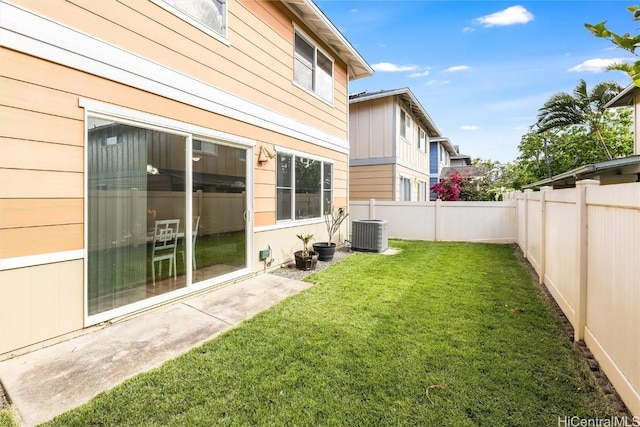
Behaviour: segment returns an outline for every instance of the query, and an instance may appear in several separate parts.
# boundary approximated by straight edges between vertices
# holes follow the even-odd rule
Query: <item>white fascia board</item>
[[[242,98],[175,70],[20,7],[0,0],[0,45],[24,53],[133,87],[183,103],[320,146],[344,153],[349,151],[349,140],[340,138]]]

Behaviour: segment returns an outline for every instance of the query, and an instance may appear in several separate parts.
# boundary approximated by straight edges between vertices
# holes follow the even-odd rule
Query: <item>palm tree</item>
[[[537,132],[542,133],[548,130],[560,127],[579,126],[586,126],[604,151],[608,159],[612,159],[611,154],[601,135],[600,128],[606,104],[622,90],[621,86],[614,82],[603,82],[596,85],[591,91],[587,91],[587,83],[581,79],[572,95],[565,92],[560,92],[551,96],[539,111],[537,123]]]

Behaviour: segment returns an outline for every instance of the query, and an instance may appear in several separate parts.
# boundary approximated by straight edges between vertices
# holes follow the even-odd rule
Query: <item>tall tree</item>
[[[605,110],[604,106],[623,89],[616,82],[603,82],[596,85],[592,90],[588,92],[586,83],[582,78],[574,90],[572,95],[565,92],[560,92],[551,96],[539,110],[538,119],[536,124],[538,133],[542,133],[549,130],[559,128],[566,128],[574,126],[584,126],[602,148],[608,159],[613,158],[601,134],[601,127]]]
[[[640,46],[640,35],[633,36],[628,33],[621,35],[615,33],[606,27],[606,21],[594,25],[586,23],[585,27],[597,37],[604,38],[609,40],[620,48],[628,51],[637,57],[636,48]],[[625,72],[633,81],[635,85],[640,87],[640,60],[637,60],[631,64],[627,63],[618,63],[607,66],[608,70],[617,70]],[[640,9],[638,5],[628,6],[627,11],[631,13],[634,21],[640,21]]]

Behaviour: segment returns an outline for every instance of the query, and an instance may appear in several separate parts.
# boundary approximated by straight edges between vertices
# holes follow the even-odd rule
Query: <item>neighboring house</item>
[[[441,133],[420,103],[408,88],[374,92],[364,92],[350,95],[349,124],[350,132],[349,191],[351,200],[365,200],[424,201],[429,199],[429,145],[433,138],[441,137]]]
[[[262,272],[265,266],[259,255],[271,249],[266,258],[278,264],[290,259],[300,244],[295,234],[314,233],[320,240],[326,232],[322,214],[328,199],[336,206],[347,206],[349,81],[371,75],[374,71],[311,0],[209,2],[198,0],[46,1],[0,0],[0,262],[0,359],[71,336],[85,329],[198,291]]]
[[[458,151],[448,138],[444,137],[431,139],[430,146],[430,164],[429,168],[430,174],[430,181],[429,185],[430,187],[439,182],[442,178],[442,172],[445,167],[451,166],[451,158],[459,155]],[[430,198],[432,199],[436,198],[436,194],[430,191]]]
[[[472,164],[472,160],[471,156],[463,154],[457,154],[450,157],[450,166],[454,167],[455,166],[469,166]],[[454,149],[456,153],[460,153],[459,146],[455,145]]]
[[[628,86],[609,102],[604,106],[607,108],[632,106],[634,110],[634,154],[640,154],[640,88],[632,84]]]

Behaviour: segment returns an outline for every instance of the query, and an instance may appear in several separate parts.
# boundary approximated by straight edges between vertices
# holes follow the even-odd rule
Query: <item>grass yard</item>
[[[54,426],[188,425],[393,426],[558,426],[558,417],[575,416],[582,418],[607,417],[613,415],[606,399],[595,390],[587,368],[569,342],[531,275],[511,246],[496,245],[392,241],[390,245],[402,251],[396,255],[357,253],[323,272],[306,277],[317,284],[228,332],[153,371],[138,376],[47,424]]]

